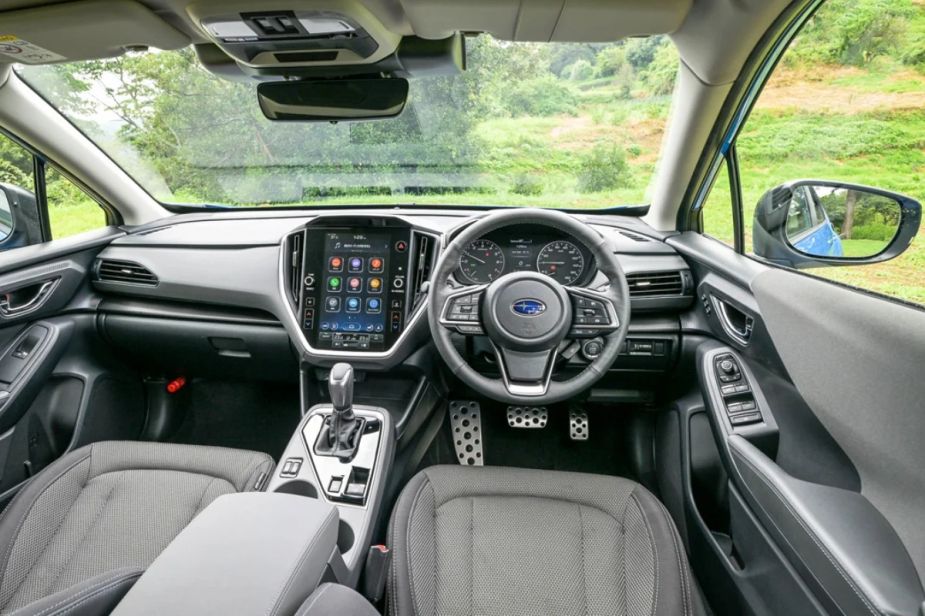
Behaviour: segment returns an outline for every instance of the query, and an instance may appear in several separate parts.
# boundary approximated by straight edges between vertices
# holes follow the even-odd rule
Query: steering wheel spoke
[[[480,335],[484,334],[480,319],[480,304],[483,292],[487,285],[467,285],[454,290],[447,296],[440,314],[440,323],[443,327],[465,335]]]
[[[620,325],[617,308],[609,296],[601,292],[581,287],[568,286],[566,290],[572,304],[572,325],[569,332],[569,338],[580,338],[595,337],[608,334],[618,329]]]
[[[501,374],[503,383],[508,393],[515,396],[532,397],[545,395],[549,387],[558,350],[558,346],[545,350],[524,352],[503,348],[493,344],[495,355]]]

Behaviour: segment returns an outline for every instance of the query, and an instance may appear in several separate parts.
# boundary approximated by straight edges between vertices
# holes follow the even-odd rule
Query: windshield
[[[57,65],[16,67],[19,74],[154,196],[164,203],[229,205],[396,204],[524,205],[567,208],[594,208],[643,203],[657,159],[678,64],[674,48],[664,36],[609,44],[504,44],[484,35],[468,40],[468,70],[455,76],[412,79],[408,106],[398,118],[373,122],[321,123],[275,123],[264,118],[257,104],[256,84],[223,80],[201,67],[192,49],[131,54],[116,59]]]

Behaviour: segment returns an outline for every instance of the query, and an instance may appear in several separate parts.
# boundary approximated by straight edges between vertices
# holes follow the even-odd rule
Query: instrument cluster
[[[584,284],[593,274],[593,258],[587,248],[570,236],[546,227],[535,225],[514,225],[488,234],[471,242],[461,254],[456,276],[462,282],[474,284],[487,284],[508,273],[522,271],[534,271],[549,276],[564,285]]]

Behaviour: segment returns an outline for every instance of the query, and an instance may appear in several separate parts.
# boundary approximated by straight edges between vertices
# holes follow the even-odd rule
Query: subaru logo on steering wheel
[[[536,316],[542,314],[546,309],[546,305],[541,301],[534,299],[519,299],[513,303],[511,307],[513,312],[519,315],[526,316]]]

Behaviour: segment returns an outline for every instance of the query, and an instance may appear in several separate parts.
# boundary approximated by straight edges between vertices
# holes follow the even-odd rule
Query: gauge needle
[[[483,260],[476,257],[470,253],[466,252],[465,255],[466,256],[477,261],[482,264],[486,264],[487,263]]]

